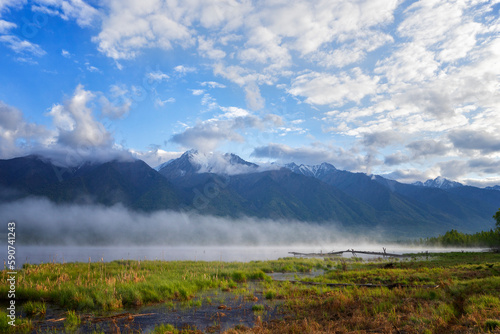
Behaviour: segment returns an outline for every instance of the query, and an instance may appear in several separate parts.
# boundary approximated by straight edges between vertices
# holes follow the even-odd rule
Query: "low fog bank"
[[[168,211],[145,213],[130,210],[120,205],[109,207],[94,205],[57,204],[41,198],[31,198],[0,205],[0,221],[4,222],[13,221],[17,222],[16,233],[16,242],[23,244],[69,245],[206,245],[248,246],[313,245],[319,246],[336,244],[351,245],[355,247],[370,241],[380,240],[380,234],[363,237],[347,232],[337,224],[316,224],[293,221],[247,218],[234,219]]]

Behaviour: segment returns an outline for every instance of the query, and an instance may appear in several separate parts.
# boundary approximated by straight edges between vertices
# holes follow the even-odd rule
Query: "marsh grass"
[[[322,276],[308,280],[319,283],[364,283],[387,284],[398,283],[412,285],[410,288],[395,287],[391,289],[384,287],[369,288],[352,286],[330,288],[319,285],[314,286],[289,284],[275,282],[266,288],[273,289],[283,302],[283,310],[288,316],[287,320],[267,322],[246,332],[259,333],[298,333],[363,332],[450,333],[459,332],[482,333],[486,331],[498,331],[500,322],[500,273],[497,268],[500,264],[499,254],[477,253],[453,253],[449,254],[429,255],[425,257],[417,256],[410,260],[360,263],[350,262],[343,260],[329,266],[338,269],[328,271]],[[438,288],[429,288],[435,284]]]
[[[155,326],[151,333],[154,334],[179,334],[179,330],[176,329],[173,325],[167,324],[160,324],[162,325]]]
[[[228,291],[247,300],[260,300],[259,304],[252,304],[257,318],[254,328],[236,327],[226,333],[302,333],[367,332],[446,333],[461,332],[480,333],[489,331],[494,332],[500,330],[500,254],[476,253],[419,254],[404,260],[390,260],[360,261],[356,259],[300,259],[290,258],[273,261],[241,263],[208,262],[116,261],[108,263],[83,263],[27,265],[18,274],[17,296],[20,300],[33,301],[43,299],[70,310],[90,310],[97,312],[160,302],[173,309],[176,305],[198,308],[205,304],[219,304],[224,302],[221,291]],[[286,281],[273,281],[264,273],[281,272],[310,272],[318,269],[326,270],[324,275],[306,280],[317,283],[347,283],[400,284],[411,287],[329,287],[325,285],[294,284]],[[280,317],[271,321],[262,321],[258,313],[269,304],[278,305]],[[153,333],[174,333],[177,329],[160,324]],[[203,298],[203,291],[210,290],[210,297]],[[7,295],[2,285],[0,296]],[[182,329],[182,333],[196,333]]]
[[[75,332],[78,326],[80,325],[81,321],[80,317],[74,312],[76,311],[68,311],[67,314],[66,318],[64,321],[64,326],[67,331],[71,332]]]
[[[27,316],[45,316],[46,312],[46,306],[45,302],[29,301],[23,305],[23,309]]]
[[[121,261],[89,263],[48,263],[37,265],[26,264],[19,272],[16,290],[16,298],[21,301],[34,302],[42,299],[66,309],[83,311],[88,310],[103,311],[116,310],[122,308],[175,300],[180,301],[188,301],[201,291],[219,288],[225,291],[232,291],[247,280],[270,281],[265,272],[290,271],[311,271],[316,265],[322,265],[323,260],[313,260],[288,258],[274,261],[238,263],[179,261],[166,262],[162,261]],[[0,288],[0,298],[6,298],[8,287],[3,285]],[[0,274],[0,279],[6,280],[7,271],[3,270]]]

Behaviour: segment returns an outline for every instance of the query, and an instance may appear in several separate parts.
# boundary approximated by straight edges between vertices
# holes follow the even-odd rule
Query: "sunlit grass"
[[[248,301],[257,320],[253,328],[238,326],[226,332],[233,333],[393,332],[397,331],[411,333],[493,332],[500,330],[500,254],[472,253],[455,253],[423,256],[417,255],[409,259],[364,261],[357,259],[308,259],[290,258],[273,261],[257,261],[246,263],[175,261],[116,261],[108,263],[83,263],[28,265],[18,272],[16,297],[23,302],[25,313],[39,315],[44,307],[37,303],[40,299],[77,312],[69,313],[64,326],[68,328],[78,327],[78,311],[105,311],[160,302],[173,312],[187,308],[195,309],[214,304],[214,308],[224,302],[222,290]],[[296,284],[286,281],[274,281],[265,273],[288,272],[297,273],[294,279],[315,283],[315,285]],[[269,322],[259,320],[267,305],[278,305],[280,318]],[[159,324],[152,332],[165,333],[178,331],[173,326]],[[323,270],[324,274],[315,278],[301,278],[301,274],[317,269]],[[28,320],[18,320],[21,328],[31,331],[32,325]],[[325,283],[349,283],[351,286],[329,287]],[[381,284],[381,286],[368,288],[358,284]],[[0,321],[0,332],[3,327],[10,330]],[[0,294],[6,296],[3,285]],[[208,297],[202,292],[210,290]],[[183,329],[183,333],[192,333]]]

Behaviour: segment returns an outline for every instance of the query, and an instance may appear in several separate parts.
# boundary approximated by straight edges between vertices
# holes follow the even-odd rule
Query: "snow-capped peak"
[[[458,182],[452,181],[451,181],[447,179],[440,176],[434,179],[430,179],[424,182],[425,183],[419,182],[415,183],[415,185],[427,187],[445,189],[449,189],[462,186],[464,185]]]
[[[256,172],[259,166],[255,164],[246,161],[242,159],[237,155],[228,153],[224,154],[217,152],[202,152],[195,150],[188,150],[179,158],[168,162],[158,170],[163,174],[174,174],[177,176],[182,176],[186,174],[199,173],[210,173],[226,175],[232,175]]]
[[[337,170],[334,166],[328,163],[323,163],[319,165],[307,165],[301,164],[300,166],[292,162],[292,163],[287,164],[283,166],[289,169],[293,172],[307,176],[319,178],[326,173]]]

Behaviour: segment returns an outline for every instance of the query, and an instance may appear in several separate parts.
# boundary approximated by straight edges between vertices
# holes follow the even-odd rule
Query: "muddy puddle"
[[[178,329],[195,329],[205,333],[219,333],[237,326],[253,327],[257,321],[268,321],[280,319],[284,316],[280,311],[281,302],[277,300],[269,300],[265,299],[261,285],[256,282],[248,282],[245,288],[241,287],[238,291],[228,291],[214,290],[201,293],[189,301],[174,301],[133,308],[125,308],[117,312],[101,314],[80,313],[81,322],[79,326],[71,327],[65,326],[66,310],[48,304],[44,318],[31,317],[35,329],[32,333],[125,333],[151,333],[155,327],[164,324],[174,325]],[[324,274],[325,270],[316,270],[309,272],[283,273],[279,272],[267,274],[274,280],[279,281],[299,280],[307,278],[313,278]],[[258,304],[259,311],[252,309]]]
[[[322,275],[325,274],[325,270],[314,270],[310,272],[281,272],[269,273],[266,275],[270,276],[273,280],[278,281],[287,281],[300,280],[310,278],[314,278]]]
[[[178,329],[196,329],[206,333],[221,333],[225,330],[238,326],[253,327],[257,321],[268,321],[282,318],[279,309],[280,301],[266,300],[261,289],[257,284],[249,283],[244,295],[240,295],[236,292],[216,291],[205,292],[186,302],[180,302],[176,301],[140,307],[133,309],[123,309],[118,312],[101,315],[80,314],[81,324],[76,327],[65,326],[66,311],[47,304],[47,313],[43,319],[31,318],[36,329],[31,333],[65,333],[151,333],[155,327],[164,324],[174,325]],[[263,310],[253,311],[254,305],[263,305]]]

